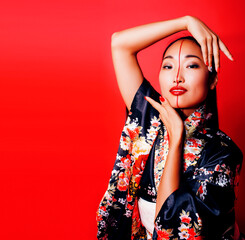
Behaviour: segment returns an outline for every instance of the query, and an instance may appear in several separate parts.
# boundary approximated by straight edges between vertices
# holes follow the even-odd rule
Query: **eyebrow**
[[[185,58],[194,58],[192,57],[197,58],[201,60],[198,56],[194,55],[186,55]],[[173,56],[169,55],[165,57],[164,56],[163,60],[168,58],[173,59]]]

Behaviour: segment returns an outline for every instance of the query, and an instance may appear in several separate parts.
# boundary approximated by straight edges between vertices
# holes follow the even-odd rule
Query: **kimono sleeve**
[[[227,143],[221,142],[216,139],[205,146],[201,155],[198,166],[185,172],[180,186],[176,191],[172,193],[164,203],[156,219],[153,239],[203,239],[200,237],[211,240],[214,239],[234,239],[234,229],[235,219],[234,206],[235,196],[234,189],[238,182],[238,176],[241,168],[242,156],[240,149],[230,142]]]
[[[121,136],[115,163],[111,175],[107,189],[100,203],[97,213],[97,225],[98,229],[97,236],[98,239],[121,240],[126,240],[131,239],[132,217],[137,191],[144,167],[155,137],[156,137],[159,126],[156,124],[152,126],[151,120],[158,118],[158,113],[144,98],[144,96],[149,96],[156,100],[159,98],[159,95],[154,89],[148,81],[145,78],[136,93],[131,105],[131,109],[129,113],[124,127]],[[148,131],[152,129],[152,133]]]
[[[137,119],[137,122],[138,120],[140,126],[142,126],[143,130],[143,136],[144,134],[144,129],[146,129],[150,124],[151,119],[155,117],[154,116],[158,117],[160,115],[159,114],[156,109],[154,109],[148,101],[146,101],[144,97],[146,96],[150,97],[156,101],[160,103],[159,98],[160,94],[154,89],[148,80],[144,78],[142,83],[136,93],[132,102],[130,110],[129,115],[131,119]]]

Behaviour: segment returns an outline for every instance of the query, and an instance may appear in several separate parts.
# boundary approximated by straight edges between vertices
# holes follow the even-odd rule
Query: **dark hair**
[[[213,90],[209,89],[206,99],[206,112],[208,113],[212,113],[212,117],[209,122],[209,126],[213,128],[218,129],[219,127],[218,118],[218,114],[217,101],[216,86]],[[165,49],[163,53],[162,59],[162,61],[164,57],[168,48],[176,42],[180,40],[185,39],[193,41],[195,43],[201,48],[200,44],[198,43],[194,37],[190,36],[183,36],[185,37],[181,37],[171,42]],[[211,83],[215,78],[217,74],[217,73],[215,69],[214,57],[212,60],[212,72],[209,72],[209,79]]]

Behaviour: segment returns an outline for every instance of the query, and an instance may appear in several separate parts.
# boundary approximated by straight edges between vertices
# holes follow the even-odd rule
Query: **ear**
[[[210,85],[210,89],[213,90],[216,86],[218,82],[218,77],[217,74]]]

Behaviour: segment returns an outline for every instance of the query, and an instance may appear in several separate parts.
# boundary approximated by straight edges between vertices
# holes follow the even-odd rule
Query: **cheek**
[[[167,96],[169,92],[170,87],[171,89],[170,81],[168,79],[164,78],[160,79],[159,78],[159,83],[161,91],[161,94],[166,97],[167,97]]]
[[[187,84],[191,86],[196,86],[203,87],[207,88],[208,87],[209,79],[209,73],[203,69],[199,69],[201,70],[198,70],[190,72],[185,72],[186,85]]]
[[[206,97],[209,89],[208,80],[206,77],[201,78],[199,77],[200,78],[195,78],[194,80],[190,82],[190,86],[189,86],[192,90],[192,95],[194,95],[198,96],[204,100]]]
[[[162,93],[165,92],[165,93],[168,92],[168,91],[171,87],[173,83],[173,73],[165,71],[161,71],[159,75],[159,82]]]
[[[169,81],[168,81],[165,79],[159,82],[160,83],[161,95],[168,100],[169,104],[173,107],[176,107],[176,97],[172,95],[169,91],[173,85],[169,83],[171,82]]]

